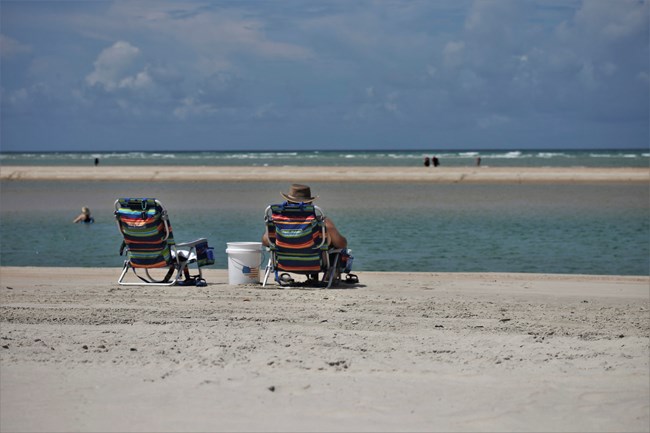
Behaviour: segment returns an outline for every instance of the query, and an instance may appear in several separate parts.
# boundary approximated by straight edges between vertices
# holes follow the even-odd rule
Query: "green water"
[[[518,185],[359,184],[325,183],[312,185],[313,191],[322,197],[317,201],[348,239],[355,257],[355,270],[457,272],[536,272],[582,274],[648,275],[650,251],[650,187],[642,184]],[[113,201],[119,196],[158,197],[168,209],[177,241],[206,237],[215,248],[218,268],[227,268],[226,243],[234,241],[258,241],[263,232],[263,208],[272,201],[281,201],[279,194],[287,185],[278,183],[141,183],[93,182],[82,184],[71,182],[2,182],[0,211],[0,257],[2,265],[69,266],[120,266],[123,259],[117,254],[121,241],[112,214]],[[83,204],[90,207],[96,220],[92,225],[71,224]]]

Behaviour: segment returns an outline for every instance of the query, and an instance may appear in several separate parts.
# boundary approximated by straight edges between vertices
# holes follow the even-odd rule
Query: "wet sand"
[[[415,167],[294,167],[230,166],[100,166],[96,167],[64,166],[1,166],[0,171],[0,180],[117,180],[140,181],[249,181],[271,180],[281,182],[291,182],[298,178],[303,182],[427,182],[450,183],[568,183],[595,182],[650,182],[650,168],[595,168],[573,167],[565,168],[511,167],[439,167],[435,168]]]
[[[122,287],[115,284],[120,269],[1,267],[0,278],[0,431],[647,431],[650,421],[649,348],[650,278],[640,277],[525,274],[359,273],[360,284],[329,290],[286,289],[228,285],[227,270],[207,270],[208,287]]]

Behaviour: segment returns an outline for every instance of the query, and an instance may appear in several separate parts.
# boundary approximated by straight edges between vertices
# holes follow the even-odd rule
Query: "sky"
[[[144,1],[0,0],[1,108],[0,151],[113,151],[451,149],[501,149],[648,148],[650,139],[649,5],[647,0],[379,0]]]

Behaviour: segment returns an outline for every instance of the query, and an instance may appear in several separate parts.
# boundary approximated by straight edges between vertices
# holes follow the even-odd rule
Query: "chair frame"
[[[126,248],[127,259],[125,260],[121,274],[118,280],[118,284],[122,285],[139,286],[145,285],[164,286],[172,286],[178,284],[184,272],[190,270],[189,265],[196,262],[197,254],[196,246],[207,241],[205,238],[200,238],[191,242],[170,244],[171,259],[168,263],[169,273],[161,280],[156,279],[150,275],[149,269],[162,269],[165,267],[152,268],[142,267],[133,265],[129,257],[128,245]],[[153,199],[156,204],[161,208],[161,219],[164,225],[165,235],[163,241],[167,241],[171,233],[166,209],[165,209],[158,199]],[[124,238],[125,235],[121,226],[118,214],[120,204],[120,198],[114,202],[116,220],[118,229]],[[124,281],[126,275],[130,268],[142,282],[128,282]],[[190,276],[193,278],[203,279],[201,267],[197,265],[198,274]],[[147,277],[138,274],[137,269],[143,269]],[[172,279],[170,277],[175,274]]]
[[[314,274],[323,273],[320,283],[326,283],[326,288],[330,288],[334,282],[340,280],[340,273],[338,266],[340,255],[342,249],[329,248],[326,250],[322,249],[321,258],[321,270],[318,272],[294,271],[284,271],[288,273],[308,276]],[[273,222],[272,204],[265,209],[265,231],[266,237],[269,241],[269,245],[266,249],[269,253],[269,259],[266,266],[262,287],[266,287],[268,278],[272,271],[276,273],[276,281],[281,284],[278,276],[277,253],[278,247],[269,235],[268,224]],[[327,243],[327,233],[325,223],[326,218],[322,209],[314,205],[310,205],[314,207],[314,212],[322,231],[322,242],[313,248],[320,249]],[[330,256],[333,255],[333,263],[331,263]],[[308,278],[308,281],[312,280]]]

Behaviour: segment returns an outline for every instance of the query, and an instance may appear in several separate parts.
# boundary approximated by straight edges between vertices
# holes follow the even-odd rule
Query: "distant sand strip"
[[[436,168],[414,167],[351,167],[305,166],[298,167],[220,166],[108,166],[90,167],[68,166],[1,166],[0,171],[0,180],[68,180],[157,181],[290,181],[299,180],[305,182],[352,181],[361,182],[421,182],[444,183],[576,183],[599,182],[650,182],[650,168],[596,168],[574,167],[551,168],[527,167],[440,167]]]

